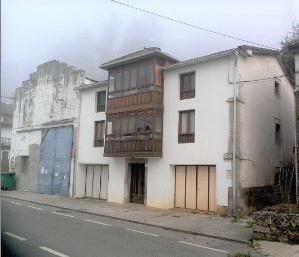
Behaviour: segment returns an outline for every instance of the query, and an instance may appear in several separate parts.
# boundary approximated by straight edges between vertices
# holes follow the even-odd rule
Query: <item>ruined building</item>
[[[29,79],[23,82],[22,87],[16,89],[15,96],[15,105],[13,119],[13,126],[12,133],[13,135],[10,158],[10,170],[16,172],[16,181],[18,189],[32,191],[49,194],[70,195],[72,188],[71,179],[76,158],[76,137],[78,122],[79,98],[74,89],[83,83],[88,83],[90,79],[85,78],[85,72],[72,66],[53,60],[38,66],[36,72],[30,74]]]

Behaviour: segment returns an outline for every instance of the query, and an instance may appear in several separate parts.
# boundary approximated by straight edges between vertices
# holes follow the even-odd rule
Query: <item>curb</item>
[[[43,205],[51,207],[58,208],[65,210],[73,211],[81,213],[88,214],[100,217],[111,218],[117,220],[124,221],[132,223],[150,226],[160,228],[171,231],[184,233],[194,235],[210,238],[231,242],[242,244],[246,244],[246,245],[250,244],[250,241],[239,240],[230,238],[224,237],[208,234],[186,230],[169,227],[155,224],[147,223],[139,221],[122,218],[103,214],[95,213],[90,211],[86,211],[78,209],[71,208],[58,206],[58,205],[49,204],[37,201],[27,200],[9,196],[6,196],[1,194],[1,197],[6,198],[23,201],[31,203],[34,203]]]

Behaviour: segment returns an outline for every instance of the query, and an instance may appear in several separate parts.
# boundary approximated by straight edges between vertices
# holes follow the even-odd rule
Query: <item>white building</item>
[[[16,172],[16,181],[17,189],[37,192],[49,194],[72,195],[73,185],[72,183],[76,157],[76,144],[79,108],[79,97],[74,89],[84,83],[95,82],[85,77],[85,72],[72,66],[53,60],[38,66],[37,71],[31,74],[29,79],[23,82],[22,87],[16,89],[15,96],[15,105],[13,119],[13,135],[10,156],[10,170]]]
[[[250,188],[271,185],[274,179],[275,169],[293,158],[293,150],[295,131],[293,88],[285,76],[276,51],[246,46],[241,47],[181,62],[157,48],[148,48],[105,63],[101,67],[109,72],[109,91],[106,82],[83,85],[79,88],[81,101],[78,155],[78,167],[75,180],[75,196],[101,198],[113,202],[139,202],[151,207],[166,208],[174,207],[222,212],[232,205],[233,146],[235,142],[235,169],[238,206],[242,207],[247,205],[246,193]],[[102,105],[106,105],[106,116],[104,112]],[[234,113],[234,98],[236,102],[236,108]],[[107,91],[107,105],[105,96]]]
[[[0,164],[0,168],[1,172],[8,172],[9,170],[9,153],[11,144],[12,134],[12,129],[13,109],[13,104],[11,103],[1,102],[0,109],[1,129],[1,143]]]

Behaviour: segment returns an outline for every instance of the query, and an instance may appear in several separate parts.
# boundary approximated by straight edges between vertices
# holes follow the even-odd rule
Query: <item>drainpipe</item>
[[[234,71],[234,75],[233,102],[233,139],[232,137],[233,143],[232,163],[232,172],[233,170],[232,179],[233,199],[233,216],[237,217],[237,179],[236,160],[236,139],[237,119],[237,75],[238,69],[237,71],[238,59],[238,47],[235,52]]]

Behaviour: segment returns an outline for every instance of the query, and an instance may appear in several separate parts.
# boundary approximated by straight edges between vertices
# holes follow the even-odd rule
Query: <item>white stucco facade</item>
[[[216,167],[216,206],[221,207],[229,206],[230,192],[232,185],[232,166],[231,162],[232,146],[232,110],[235,52],[217,58],[209,58],[163,70],[164,86],[163,147],[161,158],[145,158],[103,157],[104,147],[93,147],[94,121],[105,120],[105,114],[95,112],[96,92],[107,89],[104,85],[93,86],[80,90],[80,122],[78,156],[78,171],[76,175],[76,197],[84,197],[86,165],[109,165],[108,201],[121,203],[128,202],[129,190],[129,163],[145,162],[145,204],[152,207],[165,208],[173,208],[175,193],[175,165],[210,165]],[[280,75],[284,74],[282,67],[275,56],[270,54],[239,53],[236,69],[237,73],[237,133],[237,161],[238,183],[241,189],[246,188],[272,185],[276,168],[294,158],[292,151],[294,143],[295,130],[293,89],[286,77]],[[195,143],[178,144],[178,134],[179,112],[186,110],[195,110]],[[195,72],[195,98],[180,100],[180,75],[189,72]],[[275,123],[278,119],[281,127],[281,143],[275,142]],[[275,93],[275,80],[279,83],[279,97]],[[254,81],[264,78],[268,79],[260,81]]]

